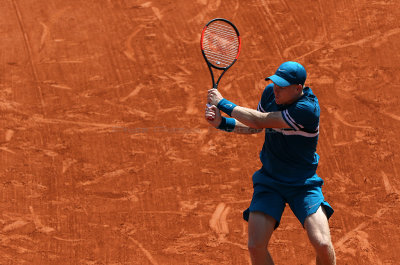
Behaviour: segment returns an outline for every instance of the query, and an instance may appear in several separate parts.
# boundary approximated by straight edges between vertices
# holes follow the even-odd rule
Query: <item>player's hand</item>
[[[220,124],[222,120],[221,114],[219,109],[216,106],[208,104],[206,105],[205,114],[205,118],[208,122],[210,124],[217,129]]]
[[[218,105],[219,101],[223,99],[223,97],[220,92],[216,89],[213,88],[213,89],[208,90],[208,95],[207,99],[209,103],[210,104],[216,106]]]

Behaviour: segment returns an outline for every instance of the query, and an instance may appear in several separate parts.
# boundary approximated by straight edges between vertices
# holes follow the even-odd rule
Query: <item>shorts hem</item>
[[[280,224],[280,220],[277,220],[277,218],[270,214],[265,211],[256,209],[252,209],[248,208],[244,211],[243,212],[243,219],[248,222],[249,218],[250,212],[260,212],[264,214],[272,217],[276,222],[274,229],[274,230],[278,228]]]
[[[332,215],[334,212],[333,208],[329,205],[329,203],[323,200],[319,203],[318,203],[307,212],[305,217],[303,220],[299,220],[304,228],[305,219],[306,221],[307,217],[317,212],[317,211],[320,207],[324,207],[324,208],[326,212],[327,219],[329,220],[329,219]]]

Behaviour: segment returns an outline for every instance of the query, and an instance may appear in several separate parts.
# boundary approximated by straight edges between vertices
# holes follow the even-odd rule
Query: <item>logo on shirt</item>
[[[317,202],[319,203],[316,203],[308,207],[310,209],[318,205],[319,204],[321,204],[321,202]]]

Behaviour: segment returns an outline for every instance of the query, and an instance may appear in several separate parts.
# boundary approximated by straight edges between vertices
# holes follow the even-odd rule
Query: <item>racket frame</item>
[[[238,30],[234,24],[228,20],[223,18],[217,18],[210,20],[205,26],[202,32],[200,42],[202,54],[206,62],[211,75],[213,88],[217,89],[220,81],[222,77],[225,73],[237,60],[240,53],[241,47],[241,40],[240,35]],[[231,64],[225,67],[220,67],[210,63],[206,56],[204,51],[203,44],[204,33],[209,25],[213,22],[215,22],[216,21],[222,21],[227,23],[231,25],[235,31],[237,35],[239,44],[238,45],[238,52],[235,59],[233,60]],[[216,83],[215,80],[214,75],[212,69],[213,68],[220,70],[223,70]]]

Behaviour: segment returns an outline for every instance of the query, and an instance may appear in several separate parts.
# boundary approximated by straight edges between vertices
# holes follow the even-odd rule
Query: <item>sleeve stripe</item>
[[[295,121],[290,115],[288,111],[289,110],[285,110],[288,118],[295,124],[297,124],[295,125],[301,128],[305,128],[303,126],[295,122]]]
[[[261,100],[260,103],[259,102],[257,110],[262,112],[265,113],[266,111],[262,108],[261,104]]]
[[[299,128],[304,129],[304,125],[303,127],[302,125],[295,122],[295,121],[290,115],[287,109],[283,111],[285,112],[285,114],[288,119],[289,120]]]
[[[319,131],[313,132],[315,133],[310,133],[303,131],[294,131],[278,129],[273,129],[273,130],[283,134],[284,135],[292,136],[294,135],[301,136],[309,138],[315,137],[319,135]]]
[[[282,111],[282,116],[288,125],[297,131],[301,129],[297,126],[297,125],[289,115],[287,110],[283,110],[285,111]]]

